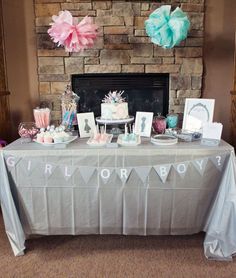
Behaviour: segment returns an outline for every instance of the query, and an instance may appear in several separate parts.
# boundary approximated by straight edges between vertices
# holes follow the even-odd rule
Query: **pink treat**
[[[161,134],[165,133],[166,126],[166,122],[165,118],[161,116],[158,116],[154,118],[153,123],[153,127],[155,131],[159,134]]]
[[[105,133],[104,133],[102,134],[101,135],[101,139],[100,140],[102,141],[106,141],[108,137],[109,136]]]
[[[53,138],[48,136],[45,136],[44,139],[44,143],[52,143],[53,142]]]
[[[38,134],[37,137],[37,141],[41,143],[45,142],[44,141],[44,137],[40,134]]]
[[[95,141],[99,141],[101,137],[102,136],[98,133],[94,135],[94,139]]]

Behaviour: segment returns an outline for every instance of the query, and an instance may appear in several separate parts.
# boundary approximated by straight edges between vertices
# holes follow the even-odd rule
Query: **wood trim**
[[[6,66],[5,53],[4,36],[3,18],[3,9],[2,0],[0,0],[0,91],[6,91],[7,89],[7,77]]]
[[[0,96],[3,96],[10,95],[10,92],[8,91],[0,91]]]
[[[234,59],[234,86],[233,84],[234,88],[233,86],[233,91],[236,91],[236,30],[235,32],[235,44]]]
[[[0,138],[6,140],[8,142],[11,136],[10,114],[10,110],[9,99],[10,92],[6,91],[0,91],[0,112],[1,110],[0,117]]]

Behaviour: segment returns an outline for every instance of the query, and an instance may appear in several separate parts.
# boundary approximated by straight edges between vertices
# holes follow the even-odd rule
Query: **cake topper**
[[[104,103],[121,103],[125,102],[125,98],[122,97],[122,93],[123,95],[124,91],[118,91],[120,92],[116,91],[110,91],[108,95],[106,95],[104,99],[101,101]]]

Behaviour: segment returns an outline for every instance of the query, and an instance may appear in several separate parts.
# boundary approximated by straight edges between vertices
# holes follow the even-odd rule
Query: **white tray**
[[[159,135],[156,135],[151,137],[151,143],[155,144],[156,145],[161,145],[165,146],[177,144],[179,139],[174,136],[162,134]]]
[[[121,137],[123,134],[122,134],[118,136],[117,143],[122,146],[128,146],[126,147],[133,146],[139,146],[137,145],[141,144],[141,138],[139,135],[138,140],[137,142],[131,142],[133,143],[129,142],[122,142]]]
[[[112,141],[113,135],[111,134],[109,134],[107,140],[105,142],[97,143],[93,143],[92,140],[94,139],[90,138],[89,139],[87,142],[88,145],[94,147],[100,147],[104,146]]]
[[[134,117],[133,116],[129,116],[129,118],[123,119],[111,120],[113,119],[107,120],[109,119],[102,119],[101,117],[97,117],[96,120],[99,124],[109,124],[107,125],[118,124],[116,125],[120,124],[124,124],[129,123],[134,121]]]
[[[38,142],[35,138],[33,141],[41,145],[46,146],[52,146],[62,144],[68,144],[77,139],[79,137],[77,136],[70,136],[66,141],[58,143],[44,143]]]

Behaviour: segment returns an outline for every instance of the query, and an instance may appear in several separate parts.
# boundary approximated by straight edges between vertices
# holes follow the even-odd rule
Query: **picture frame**
[[[82,138],[91,137],[94,132],[95,128],[96,128],[94,114],[93,112],[89,112],[85,113],[77,113],[77,117],[78,125],[80,136]]]
[[[152,112],[142,112],[138,111],[137,113],[136,111],[135,124],[135,133],[141,136],[146,137],[150,137],[151,135],[152,126],[153,118],[154,113]]]
[[[185,130],[193,132],[198,132],[202,133],[202,128],[204,123],[210,123],[213,121],[214,107],[215,103],[215,99],[211,99],[191,98],[186,98],[184,112],[182,129]]]

